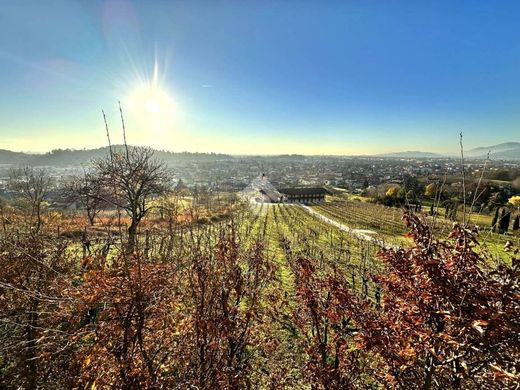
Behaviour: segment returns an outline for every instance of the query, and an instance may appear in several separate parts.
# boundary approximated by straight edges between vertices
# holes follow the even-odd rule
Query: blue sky
[[[129,142],[178,151],[210,151],[243,154],[303,153],[308,154],[364,154],[403,150],[456,151],[459,131],[463,131],[467,148],[520,140],[520,2],[438,1],[206,1],[21,1],[0,0],[0,148],[30,151],[45,151],[56,148],[88,148],[106,145],[101,109],[105,109],[114,141],[121,138],[117,101],[121,101],[127,123]]]

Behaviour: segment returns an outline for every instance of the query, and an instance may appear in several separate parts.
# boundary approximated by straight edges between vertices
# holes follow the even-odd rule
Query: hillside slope
[[[508,142],[504,143],[485,147],[480,147],[467,151],[466,154],[467,157],[478,158],[487,158],[488,151],[490,159],[513,160],[520,160],[520,142]]]
[[[58,167],[87,165],[91,161],[106,156],[109,152],[109,147],[101,147],[103,148],[78,150],[70,149],[57,149],[44,154],[36,154],[16,152],[5,150],[0,150],[0,164],[28,165],[41,166],[53,166]],[[167,164],[173,165],[180,162],[193,161],[212,161],[232,158],[231,156],[222,154],[206,153],[191,153],[185,152],[177,153],[155,150],[155,156]],[[116,145],[112,147],[116,150],[122,150],[123,145]]]

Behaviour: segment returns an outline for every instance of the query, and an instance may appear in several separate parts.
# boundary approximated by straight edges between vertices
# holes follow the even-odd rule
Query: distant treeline
[[[5,150],[0,150],[0,164],[34,165],[37,166],[66,166],[85,165],[94,159],[102,158],[108,154],[108,147],[93,149],[84,149],[80,150],[74,149],[55,149],[47,153],[43,154],[16,152]],[[200,161],[231,159],[229,155],[213,153],[196,153],[184,152],[176,153],[168,151],[157,151],[155,153],[156,157],[164,161],[168,164],[173,164],[179,161],[193,160]],[[118,151],[122,149],[124,145],[116,145],[112,148]]]
[[[488,172],[485,176],[486,179],[494,180],[509,181],[513,181],[520,178],[520,168],[513,168],[511,169],[500,169],[493,171]]]

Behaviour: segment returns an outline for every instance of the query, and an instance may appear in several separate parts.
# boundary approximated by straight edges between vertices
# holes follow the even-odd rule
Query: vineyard
[[[376,255],[379,247],[373,243],[364,240],[340,230],[321,220],[311,215],[302,207],[297,205],[270,204],[261,204],[248,211],[243,218],[251,223],[246,225],[246,236],[252,234],[265,242],[269,251],[279,264],[282,270],[282,279],[288,283],[291,278],[291,266],[295,258],[302,257],[317,259],[319,268],[326,272],[337,269],[351,277],[354,288],[364,289],[364,293],[375,290],[374,286],[368,287],[368,274],[378,274]]]
[[[299,205],[271,204],[263,203],[237,207],[230,218],[217,223],[196,224],[184,223],[164,224],[158,223],[146,228],[140,236],[140,242],[145,257],[158,259],[181,258],[191,255],[194,244],[203,248],[211,248],[217,243],[223,228],[232,223],[241,238],[241,245],[248,246],[255,242],[263,242],[268,257],[275,261],[279,269],[279,280],[284,290],[289,294],[293,293],[294,274],[292,268],[294,261],[299,257],[318,259],[318,267],[326,273],[337,269],[349,276],[355,288],[363,293],[375,291],[376,287],[369,281],[368,274],[377,274],[380,269],[376,254],[380,248],[376,243],[364,240],[353,234],[347,233],[312,215]],[[115,257],[122,249],[124,238],[124,230],[119,233],[113,229],[115,225],[111,225],[111,234],[107,229],[100,226],[87,229],[89,235],[93,237],[91,250],[93,254],[98,255],[108,251],[108,257]],[[82,245],[78,242],[72,246],[79,252]]]
[[[520,2],[318,1],[0,0],[0,319],[0,390],[520,390],[520,142],[518,128]]]
[[[363,202],[336,199],[319,205],[223,203],[211,207],[183,198],[174,207],[150,214],[131,239],[131,218],[119,211],[101,214],[92,227],[78,214],[52,212],[42,216],[36,233],[32,216],[10,207],[2,207],[0,299],[0,384],[30,388],[116,388],[285,389],[404,388],[417,388],[431,363],[429,349],[415,344],[416,337],[427,337],[439,352],[457,357],[452,349],[464,332],[455,327],[452,344],[441,342],[448,334],[432,330],[427,319],[436,315],[439,306],[446,312],[454,305],[470,306],[474,312],[468,321],[480,324],[477,309],[483,284],[494,292],[501,277],[490,276],[471,288],[466,285],[475,279],[473,274],[451,275],[448,261],[439,278],[426,269],[416,274],[411,285],[407,277],[430,261],[419,257],[413,266],[407,261],[417,254],[429,256],[422,246],[429,236],[426,225],[399,210]],[[504,384],[511,383],[515,353],[509,324],[496,333],[494,344],[476,352],[470,346],[481,343],[480,335],[468,341],[468,364],[496,352],[496,348],[509,348],[514,355],[501,357]],[[439,296],[457,295],[450,301],[424,306],[422,302],[437,296],[420,296],[420,292],[440,287],[447,277],[451,279]],[[456,376],[448,365],[436,362],[436,379],[446,385]],[[477,256],[471,249],[446,246],[437,256],[451,256],[463,250],[473,259]],[[518,307],[511,301],[503,315],[514,319]],[[410,367],[389,377],[404,358]],[[460,301],[462,284],[469,295]],[[454,230],[462,239],[468,233]],[[488,381],[487,370],[479,380]],[[413,248],[409,253],[397,246]]]
[[[408,246],[413,242],[405,237],[406,230],[402,220],[403,210],[393,207],[389,207],[365,201],[347,199],[339,197],[334,197],[325,203],[312,206],[312,208],[321,214],[333,220],[356,229],[370,230],[371,235],[390,245]],[[481,246],[494,255],[496,259],[506,260],[508,256],[503,250],[508,240],[515,239],[505,235],[492,232],[490,227],[491,217],[475,214],[470,217],[474,223],[480,222],[479,233],[479,242]],[[422,214],[437,236],[446,238],[452,229],[453,222],[445,219],[443,209],[439,208],[438,216],[434,221],[426,212]],[[462,214],[460,213],[458,220],[462,221]]]
[[[361,229],[371,231],[373,235],[377,236],[383,240],[393,244],[404,244],[411,242],[404,239],[406,231],[402,221],[402,211],[395,208],[372,204],[367,202],[353,201],[344,201],[340,199],[335,200],[319,205],[313,206],[314,209],[332,219],[357,229]]]
[[[256,205],[236,205],[230,217],[219,222],[201,224],[179,219],[158,219],[143,225],[136,242],[136,259],[125,256],[127,218],[101,218],[96,226],[88,227],[78,216],[54,215],[44,219],[44,228],[36,239],[19,229],[20,225],[5,225],[0,237],[0,245],[11,255],[0,258],[7,271],[28,275],[36,273],[46,284],[24,285],[31,294],[25,297],[47,313],[38,317],[38,328],[48,332],[58,328],[61,333],[50,338],[44,337],[29,352],[45,367],[55,364],[66,365],[64,361],[37,357],[54,348],[63,348],[63,359],[88,359],[88,365],[68,367],[73,373],[76,369],[83,386],[108,383],[118,374],[105,366],[113,358],[110,349],[101,353],[98,346],[84,341],[98,339],[117,344],[119,329],[137,326],[111,319],[126,313],[120,302],[136,282],[149,299],[162,291],[173,291],[171,298],[179,301],[172,313],[187,319],[200,314],[191,311],[198,299],[209,299],[208,293],[198,289],[217,289],[214,293],[220,294],[219,286],[199,286],[210,275],[216,278],[223,271],[221,283],[235,283],[237,278],[243,282],[242,290],[233,292],[229,305],[237,310],[229,320],[243,326],[248,311],[254,311],[258,317],[242,336],[261,344],[247,351],[247,362],[253,371],[255,388],[267,388],[285,383],[288,388],[306,388],[309,383],[304,371],[305,344],[300,339],[298,327],[293,317],[303,303],[297,293],[301,258],[314,259],[317,273],[323,277],[338,273],[344,276],[353,292],[379,306],[382,295],[381,289],[370,276],[378,273],[380,264],[375,257],[377,246],[341,231],[311,215],[298,205],[261,204]],[[1,342],[5,351],[14,351],[25,344],[23,328],[18,326],[16,303],[23,305],[25,300],[16,300],[19,289],[11,290],[21,280],[4,280],[0,286],[11,294],[2,316]],[[8,384],[23,381],[24,370],[11,371],[8,367],[18,367],[13,353],[0,356],[0,379]],[[163,334],[164,340],[143,340],[152,345],[151,350],[158,351],[172,341],[170,334]],[[142,317],[144,326],[157,328],[155,308],[149,307],[150,312]],[[232,253],[217,255],[229,245],[237,250],[228,270],[222,270],[219,261],[231,261]],[[191,331],[181,321],[166,329],[174,335]],[[8,264],[13,252],[33,266],[25,268],[23,263]],[[22,215],[4,210],[4,218],[13,222]],[[169,366],[153,379],[168,381]],[[123,269],[128,269],[128,278],[110,280]],[[58,378],[41,376],[39,380],[45,385]],[[171,280],[163,279],[149,267],[156,267]],[[79,326],[82,342],[78,345],[74,331]],[[263,273],[258,280],[250,280],[252,271]],[[270,343],[277,345],[268,351],[277,359],[265,357]],[[252,254],[258,257],[259,264],[250,263]],[[95,371],[103,368],[107,373],[100,377]],[[225,337],[215,330],[214,338]],[[44,257],[56,250],[56,257]],[[186,372],[184,381],[193,381]],[[92,307],[105,306],[103,312]],[[74,354],[67,343],[74,344]],[[44,252],[31,247],[37,244]],[[96,321],[85,327],[81,323]],[[282,366],[277,364],[278,359],[285,362]],[[66,302],[79,300],[71,306]],[[127,359],[137,359],[132,353]],[[110,285],[117,280],[120,286]],[[64,302],[57,307],[54,302]],[[83,237],[89,237],[87,245]],[[132,273],[139,270],[140,276]]]

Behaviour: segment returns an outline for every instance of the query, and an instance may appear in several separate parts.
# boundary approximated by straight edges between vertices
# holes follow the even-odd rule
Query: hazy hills
[[[403,152],[397,152],[381,154],[377,155],[378,157],[401,158],[442,158],[447,157],[440,154],[428,152],[418,151],[405,151]]]
[[[468,151],[466,154],[468,157],[479,158],[487,158],[488,151],[490,159],[513,160],[520,160],[520,142],[509,142],[496,145],[476,148]]]
[[[0,164],[32,165],[37,166],[54,166],[58,167],[87,165],[91,160],[100,158],[107,155],[109,151],[108,146],[96,149],[75,150],[73,149],[57,149],[47,153],[43,154],[23,153],[0,149]],[[207,153],[187,153],[189,152],[176,153],[156,150],[155,154],[157,158],[164,161],[168,164],[173,165],[180,162],[193,161],[212,161],[232,158],[231,156],[223,154]],[[123,145],[115,145],[113,149],[121,149]]]
[[[489,158],[493,160],[520,160],[520,142],[508,142],[495,145],[475,148],[465,151],[465,157],[477,159],[486,159],[489,151]],[[399,158],[457,158],[461,156],[457,155],[445,155],[434,153],[419,151],[406,151],[402,152],[397,152],[377,155],[380,157]]]
[[[52,166],[61,167],[87,165],[91,160],[103,157],[108,154],[108,147],[101,147],[103,148],[78,150],[70,149],[57,149],[47,153],[43,154],[16,152],[0,149],[0,164],[30,165],[39,166]],[[467,158],[479,159],[483,159],[487,158],[488,151],[491,159],[496,160],[520,160],[520,142],[509,142],[490,146],[475,148],[464,152]],[[184,162],[208,162],[222,160],[233,159],[234,157],[230,155],[213,153],[192,153],[186,152],[178,153],[156,150],[156,157],[170,165],[173,165]],[[458,155],[444,155],[436,153],[420,151],[405,151],[391,153],[379,154],[378,157],[397,158],[458,158]],[[279,155],[271,158],[291,159],[297,157],[304,157],[297,155]],[[114,149],[121,149],[123,145],[115,145]]]
[[[8,150],[0,149],[0,164],[23,164],[27,162],[27,159],[28,155],[24,153],[18,152],[13,152]]]

